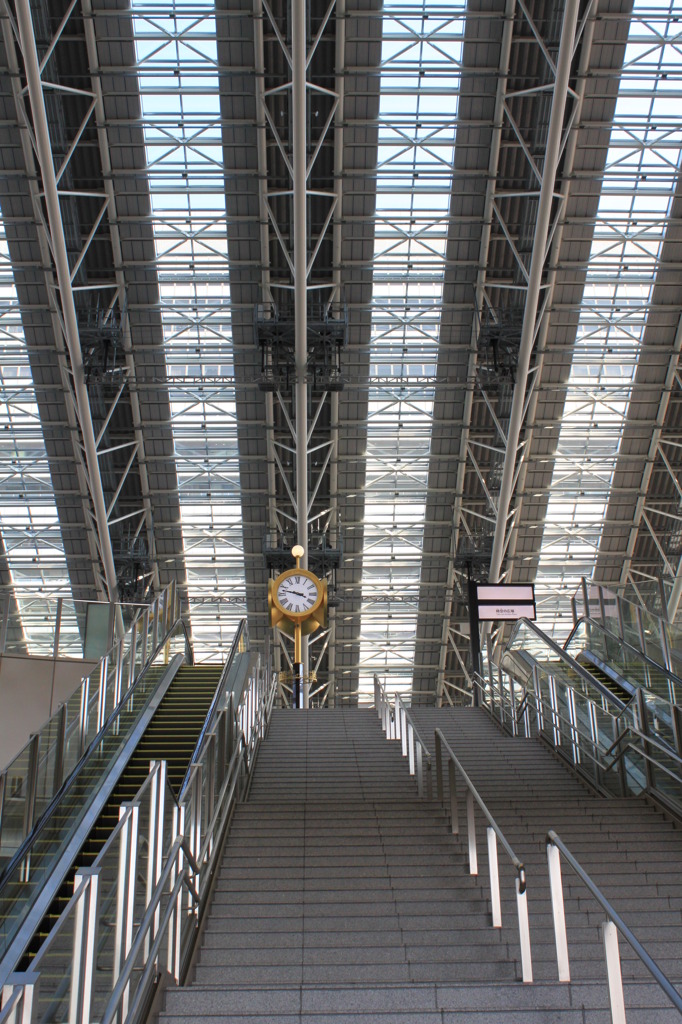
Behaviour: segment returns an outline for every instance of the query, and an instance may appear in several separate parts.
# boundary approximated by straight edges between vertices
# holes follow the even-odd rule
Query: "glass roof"
[[[27,351],[4,221],[0,217],[0,529],[9,573],[28,650],[32,654],[46,654],[52,650],[53,625],[51,621],[42,628],[43,614],[36,615],[35,608],[42,606],[45,596],[71,593],[61,533],[35,391]]]
[[[670,14],[682,17],[682,3],[635,0],[591,250],[573,360],[555,462],[536,581],[539,625],[559,635],[567,634],[571,622],[570,599],[579,586],[581,576],[592,577],[618,456],[677,176],[680,157],[679,91],[681,30]]]
[[[369,388],[359,693],[371,693],[373,673],[379,673],[391,690],[409,689],[412,683],[434,391],[433,387],[415,382],[435,376],[443,286],[465,3],[443,4],[392,3],[384,8],[370,358],[370,377],[393,377],[391,386]]]
[[[193,639],[198,658],[220,658],[231,643],[238,620],[246,614],[245,584],[227,250],[227,230],[219,100],[215,11],[204,2],[179,4],[133,0],[134,23],[165,345]]]
[[[373,275],[359,686],[367,694],[376,671],[394,688],[410,688],[416,634],[438,340],[443,293],[466,0],[424,4],[391,0],[382,10],[379,133]],[[246,598],[234,372],[215,6],[203,0],[133,0],[132,6],[152,214],[193,636],[199,655],[221,657],[246,609]],[[595,564],[679,164],[680,153],[679,102],[681,0],[636,2],[598,212],[536,581],[541,625],[560,629],[581,575],[590,575]],[[69,593],[66,565],[4,230],[0,224],[0,384],[3,400],[0,464],[0,531],[20,609],[29,595]]]

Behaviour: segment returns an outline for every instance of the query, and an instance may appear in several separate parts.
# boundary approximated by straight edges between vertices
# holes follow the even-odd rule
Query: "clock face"
[[[277,588],[277,600],[285,611],[295,614],[301,614],[311,610],[318,600],[318,589],[313,580],[302,574],[292,574],[281,581]]]

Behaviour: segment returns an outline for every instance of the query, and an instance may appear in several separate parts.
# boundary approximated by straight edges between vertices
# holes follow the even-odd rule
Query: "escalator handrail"
[[[682,756],[667,744],[656,737],[644,732],[631,722],[625,722],[624,730],[604,753],[605,757],[613,750],[616,745],[627,739],[628,735],[638,738],[644,747],[643,751],[628,741],[628,745],[669,775],[674,778],[682,780]],[[660,752],[677,763],[680,767],[680,777],[676,775],[646,752],[646,745],[657,748]],[[483,695],[489,683],[481,677],[474,677],[474,681]],[[536,695],[518,679],[517,681],[524,691],[524,698],[531,699]],[[572,722],[558,711],[556,713],[561,722],[573,728]],[[614,765],[621,756],[619,753],[614,760]],[[588,697],[583,695],[588,702],[595,703]],[[621,716],[613,715],[614,720],[618,720]]]
[[[74,827],[65,847],[52,867],[48,877],[4,951],[0,963],[0,985],[5,983],[1,974],[9,962],[12,971],[43,918],[62,882],[111,793],[116,783],[182,663],[184,656],[179,653],[167,667],[166,671],[144,708],[133,730],[104,777],[92,800],[88,805],[81,819]],[[11,863],[17,860],[16,855]]]
[[[578,620],[569,634],[564,646],[567,647],[573,638],[580,625],[584,622],[588,622],[614,641],[651,667],[662,673],[674,683],[682,687],[682,678],[677,675],[665,666],[657,662],[644,652],[629,643],[629,642],[613,633],[594,619],[588,616],[581,616]]]
[[[597,689],[611,703],[615,704],[618,708],[619,713],[623,711],[627,705],[594,677],[558,644],[531,621],[525,618],[521,618],[517,622],[503,651],[500,661],[501,666],[505,655],[519,653],[519,648],[512,650],[511,646],[521,628],[526,626],[556,654],[561,662],[567,664],[568,668],[577,673],[584,682]],[[524,652],[535,660],[530,652]]]
[[[35,823],[11,859],[0,872],[0,892],[6,879],[16,865],[28,852],[44,827],[47,820],[68,792],[113,723],[120,713],[123,706],[132,697],[179,623],[182,627],[187,643],[188,639],[187,627],[180,618],[172,625],[135,681],[111,712],[98,732]]]
[[[200,758],[206,737],[212,727],[221,693],[233,664],[241,641],[246,631],[246,619],[241,619],[232,644],[203,725],[188,765],[187,771],[180,786],[178,794],[178,801],[182,797],[189,782],[192,767]]]

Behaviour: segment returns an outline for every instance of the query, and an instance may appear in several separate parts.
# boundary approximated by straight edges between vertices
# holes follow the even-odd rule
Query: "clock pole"
[[[304,674],[304,667],[302,649],[302,623],[298,621],[294,625],[294,656],[292,706],[296,708],[307,709],[309,705],[309,686]],[[292,549],[292,554],[296,560],[296,568],[300,569],[300,560],[304,553],[302,545],[295,545]]]
[[[296,563],[296,568],[286,570],[268,583],[268,604],[270,624],[273,628],[278,628],[294,640],[293,686],[292,707],[305,709],[309,707],[309,682],[306,658],[307,636],[319,628],[327,628],[327,580],[320,579],[312,572],[300,566],[300,562],[304,555],[304,548],[297,544],[291,551]]]

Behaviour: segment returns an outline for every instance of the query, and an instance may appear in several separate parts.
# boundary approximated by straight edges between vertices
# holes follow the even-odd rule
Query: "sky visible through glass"
[[[587,276],[544,530],[536,583],[539,625],[561,638],[567,634],[571,625],[570,596],[577,591],[581,576],[591,576],[595,564],[656,275],[678,170],[681,140],[679,114],[680,24],[673,19],[682,17],[682,3],[636,1],[628,39]]]
[[[379,127],[370,376],[394,381],[369,392],[359,693],[371,694],[373,675],[377,672],[391,690],[410,690],[412,679],[434,390],[428,379],[435,375],[444,276],[457,100],[465,3],[423,4],[392,3],[384,10]]]
[[[19,615],[27,641],[28,653],[35,655],[51,653],[53,641],[53,619],[45,598],[60,594],[69,597],[70,589],[62,538],[50,475],[44,438],[26,345],[4,222],[0,217],[0,527],[11,583],[16,596]],[[56,600],[51,606],[56,611]]]
[[[204,2],[177,4],[134,0],[133,9],[143,116],[171,404],[193,640],[200,659],[223,659],[240,619],[245,613],[245,584],[227,251],[227,234],[218,77],[215,11]]]

